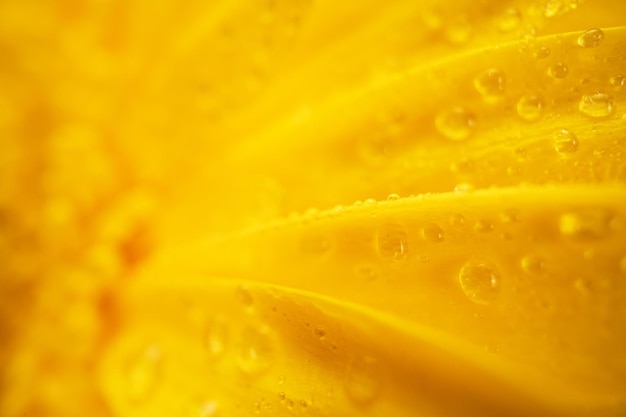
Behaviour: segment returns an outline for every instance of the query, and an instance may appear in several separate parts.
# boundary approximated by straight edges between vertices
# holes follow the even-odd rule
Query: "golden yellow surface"
[[[614,0],[393,0],[389,1],[269,0],[157,1],[135,0],[0,0],[0,417],[289,416],[625,416],[626,405],[626,3]]]

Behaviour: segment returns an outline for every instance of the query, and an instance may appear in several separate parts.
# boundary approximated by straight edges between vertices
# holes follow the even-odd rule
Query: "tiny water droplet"
[[[618,88],[624,86],[626,83],[626,77],[622,75],[615,75],[610,78],[610,83],[613,87],[617,87]]]
[[[521,24],[522,17],[518,9],[513,7],[509,7],[502,13],[498,21],[498,26],[500,30],[504,32],[508,32],[513,30],[517,28]]]
[[[561,215],[559,219],[559,229],[562,235],[567,238],[584,241],[600,239],[608,235],[611,229],[611,225],[612,217],[609,212],[601,209],[589,209],[572,212],[567,212]]]
[[[275,348],[273,338],[269,327],[262,325],[248,325],[242,330],[241,337],[241,344],[238,351],[237,364],[240,370],[251,376],[256,376],[266,371],[271,367]]]
[[[550,55],[551,51],[548,47],[542,46],[536,50],[534,56],[538,59],[542,59],[546,58]]]
[[[443,136],[451,140],[458,141],[467,139],[473,131],[475,124],[475,116],[464,108],[457,107],[439,114],[436,119],[435,122],[436,127]]]
[[[549,18],[554,17],[561,14],[565,11],[565,8],[562,0],[548,0],[545,5],[544,10],[544,17]]]
[[[398,200],[401,197],[397,194],[393,193],[388,195],[387,200],[390,201]]]
[[[425,240],[432,242],[440,242],[444,240],[444,235],[443,231],[439,225],[435,224],[430,224],[425,226],[422,230],[422,234]]]
[[[377,250],[381,257],[386,258],[390,258],[396,260],[402,260],[407,258],[408,254],[408,235],[405,229],[401,226],[397,224],[385,224],[378,229],[377,240]]]
[[[368,355],[357,355],[352,358],[348,367],[345,383],[345,390],[348,397],[358,406],[366,406],[372,403],[379,395],[383,387],[382,370],[376,358]]]
[[[159,347],[155,345],[151,345],[138,353],[132,358],[126,371],[127,394],[130,401],[137,404],[146,401],[154,391],[160,378],[162,362],[162,353]]]
[[[558,62],[548,68],[548,75],[553,78],[556,79],[560,79],[564,78],[568,75],[569,71],[568,67],[563,63],[562,62]]]
[[[545,264],[544,260],[541,258],[533,255],[529,255],[521,258],[521,265],[524,271],[531,274],[539,274],[543,271]]]
[[[279,392],[279,397],[281,401],[284,401],[286,397],[286,394],[283,392]]]
[[[491,68],[477,75],[474,80],[474,85],[476,89],[485,99],[490,100],[498,99],[503,95],[505,87],[505,74],[499,69],[495,68]]]
[[[593,28],[586,31],[578,37],[577,42],[579,46],[587,48],[593,48],[599,46],[602,42],[604,38],[604,34],[602,30],[597,28]]]
[[[559,153],[573,153],[577,151],[579,146],[577,137],[570,131],[566,129],[560,129],[553,134],[555,150]]]
[[[501,278],[498,269],[492,264],[481,262],[469,261],[461,269],[459,273],[459,280],[462,290],[469,299],[475,303],[480,304],[487,304],[493,302],[498,297],[500,290],[500,284]]]
[[[603,92],[598,91],[593,93],[583,95],[579,103],[579,111],[588,116],[594,118],[601,118],[613,115],[615,110],[615,101],[612,96]]]
[[[284,385],[285,381],[286,381],[286,377],[284,375],[280,375],[282,376],[279,376],[278,380],[278,384],[280,385]]]
[[[539,120],[541,118],[543,111],[544,103],[542,98],[536,95],[525,95],[521,97],[517,104],[517,112],[520,117],[524,120],[531,122]]]

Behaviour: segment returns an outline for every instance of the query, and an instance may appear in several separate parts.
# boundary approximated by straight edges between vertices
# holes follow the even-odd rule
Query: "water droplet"
[[[244,306],[249,307],[253,305],[253,299],[250,293],[248,288],[245,286],[240,286],[239,288],[238,286],[236,293],[236,297]]]
[[[376,358],[366,355],[356,355],[350,362],[347,372],[347,376],[345,382],[345,390],[347,395],[353,402],[359,406],[365,406],[371,404],[378,396],[382,389],[382,370]]]
[[[284,401],[286,397],[286,394],[283,392],[279,392],[279,397],[281,401]]]
[[[515,7],[510,7],[505,10],[501,15],[498,22],[498,26],[501,31],[508,32],[513,30],[517,28],[521,23],[522,17],[519,11]]]
[[[478,304],[487,304],[495,301],[500,291],[500,284],[501,278],[498,269],[493,265],[488,263],[471,261],[465,264],[461,269],[459,273],[459,281],[462,289],[466,296],[472,301]]]
[[[432,242],[440,242],[444,240],[444,234],[442,229],[436,224],[429,224],[422,229],[422,234],[425,240]]]
[[[303,238],[300,243],[300,249],[304,254],[309,256],[318,257],[323,255],[330,250],[331,244],[328,238],[322,235],[310,235]]]
[[[536,95],[526,95],[521,97],[517,104],[517,111],[519,116],[524,120],[531,122],[539,120],[542,116],[544,104],[542,98]]]
[[[459,194],[466,193],[470,192],[474,190],[474,186],[472,184],[466,183],[460,183],[456,185],[454,191]]]
[[[474,230],[478,232],[484,233],[493,231],[495,227],[493,223],[487,220],[481,220],[477,221],[474,227]]]
[[[604,38],[604,32],[600,29],[594,28],[588,30],[578,37],[577,42],[579,46],[587,48],[593,48],[599,46],[602,42]]]
[[[378,232],[377,239],[377,250],[381,257],[385,258],[389,258],[397,260],[401,260],[407,258],[408,254],[408,236],[406,231],[402,226],[395,224],[386,224],[381,226]]]
[[[460,17],[458,19],[452,20],[448,26],[446,27],[445,34],[448,41],[454,44],[459,45],[468,42],[472,34],[472,25],[466,18]]]
[[[539,257],[531,255],[527,255],[521,259],[521,265],[524,271],[531,274],[537,274],[541,273],[544,269],[545,263],[543,259]]]
[[[474,80],[474,85],[477,91],[487,100],[497,100],[503,95],[505,86],[505,77],[503,71],[495,68],[491,68],[477,75]]]
[[[326,332],[324,329],[320,328],[315,328],[314,327],[313,332],[318,338],[322,339],[325,337],[326,333]]]
[[[559,153],[573,153],[577,151],[579,146],[577,137],[570,131],[566,129],[562,129],[555,132],[553,136],[555,149]]]
[[[393,193],[391,194],[389,194],[389,196],[387,198],[388,201],[392,201],[397,200],[401,197],[397,194]]]
[[[475,116],[465,109],[457,107],[439,114],[436,119],[435,122],[436,127],[442,135],[451,140],[459,141],[467,139],[471,134],[475,125]]]
[[[228,343],[229,331],[228,321],[224,317],[218,316],[212,319],[208,324],[205,336],[205,346],[210,356],[217,358],[221,356],[224,352]]]
[[[199,403],[195,403],[189,408],[189,412],[186,414],[190,417],[211,417],[217,415],[218,407],[216,402],[212,401],[206,401]]]
[[[565,8],[562,0],[548,0],[545,5],[544,10],[544,17],[549,18],[562,14],[565,10]]]
[[[551,51],[548,47],[542,46],[536,50],[534,56],[538,59],[542,59],[546,58],[550,55]]]
[[[591,209],[574,212],[568,212],[561,215],[559,221],[559,229],[562,235],[567,238],[584,241],[600,239],[604,237],[610,232],[612,217],[609,212],[599,209]]]
[[[376,200],[372,198],[369,198],[364,201],[364,205],[372,206],[377,204],[377,202]]]
[[[593,118],[601,118],[611,116],[615,110],[615,100],[611,95],[598,91],[598,92],[583,95],[579,104],[579,111],[584,114]]]
[[[286,379],[287,378],[283,375],[280,375],[278,379],[278,383],[279,385],[283,385],[285,383]]]
[[[562,62],[558,62],[548,68],[548,75],[551,77],[555,79],[560,79],[565,78],[568,74],[569,70],[567,66],[563,63]]]
[[[162,353],[158,346],[154,345],[150,345],[132,358],[127,369],[126,375],[127,385],[127,392],[129,400],[134,403],[140,403],[146,401],[154,391],[160,377],[162,361]]]
[[[465,221],[465,217],[461,214],[455,213],[450,216],[449,221],[449,222],[451,226],[460,227],[464,225]]]
[[[242,330],[241,337],[241,345],[238,352],[237,363],[241,371],[249,375],[254,376],[258,375],[266,371],[271,367],[274,353],[274,342],[269,327],[262,325],[248,325]]]
[[[617,88],[624,86],[626,83],[626,77],[622,75],[615,75],[610,78],[610,84],[614,87],[619,87]]]

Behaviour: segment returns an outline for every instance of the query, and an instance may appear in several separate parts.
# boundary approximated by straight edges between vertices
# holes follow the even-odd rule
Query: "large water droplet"
[[[611,231],[611,223],[612,217],[609,212],[601,209],[590,209],[571,212],[567,212],[561,215],[559,221],[559,230],[564,237],[583,241],[600,239],[606,236]]]
[[[569,71],[568,67],[563,63],[562,62],[558,62],[548,68],[548,75],[553,78],[556,79],[560,79],[564,78],[568,75]]]
[[[381,257],[386,258],[390,258],[396,260],[402,260],[407,258],[408,254],[408,236],[406,230],[401,226],[397,224],[385,224],[379,228],[376,243],[377,241],[377,250]]]
[[[477,91],[487,100],[494,100],[498,99],[503,95],[505,87],[505,77],[503,71],[495,68],[491,68],[477,75],[474,80],[474,85]]]
[[[554,132],[554,142],[555,150],[559,153],[573,153],[577,151],[579,146],[577,137],[570,131],[566,129],[562,129]]]
[[[264,325],[248,325],[242,330],[241,337],[241,345],[238,352],[237,363],[240,369],[245,373],[252,376],[258,375],[266,371],[271,367],[275,350],[273,336],[269,328]]]
[[[470,261],[463,266],[459,273],[459,281],[462,289],[466,296],[472,301],[478,304],[487,304],[493,302],[498,297],[500,290],[500,284],[501,278],[498,269],[492,264],[481,262]]]
[[[593,93],[583,95],[579,103],[579,111],[588,116],[594,118],[601,118],[611,116],[615,110],[615,101],[612,96],[603,92],[598,91]]]
[[[129,400],[134,403],[140,403],[146,401],[154,391],[160,377],[162,362],[162,353],[159,347],[155,345],[150,345],[132,358],[127,369],[126,375],[127,385],[127,392]]]
[[[430,224],[425,226],[422,230],[422,234],[425,240],[432,242],[440,242],[444,240],[444,234],[442,229],[439,225],[435,224]]]
[[[536,121],[540,119],[542,115],[543,111],[544,103],[542,98],[537,95],[525,95],[521,97],[517,104],[517,111],[519,116],[523,119],[530,122]]]
[[[593,48],[599,46],[602,42],[604,38],[604,32],[600,29],[594,28],[588,30],[578,37],[577,42],[579,46],[587,48]]]
[[[475,116],[464,108],[454,108],[438,115],[435,121],[436,127],[441,134],[447,138],[453,140],[458,141],[467,139],[471,134],[475,125]]]
[[[351,359],[348,369],[345,384],[345,390],[348,397],[356,404],[360,406],[365,406],[371,404],[379,395],[383,387],[382,370],[376,358],[368,355],[357,355]]]

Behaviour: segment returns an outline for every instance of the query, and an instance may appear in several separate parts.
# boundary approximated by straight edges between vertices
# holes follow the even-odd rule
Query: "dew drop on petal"
[[[539,59],[543,59],[548,57],[550,55],[551,51],[548,47],[542,46],[536,50],[534,54],[535,58]]]
[[[480,304],[487,304],[496,300],[500,292],[501,277],[499,272],[495,265],[483,262],[469,261],[461,269],[459,273],[459,280],[462,290],[469,299],[475,303]]]
[[[526,272],[530,274],[539,274],[543,271],[545,264],[544,260],[541,258],[533,255],[529,255],[522,258],[520,264],[521,262],[522,269]]]
[[[129,400],[134,403],[141,403],[147,400],[154,391],[158,383],[160,377],[162,362],[162,353],[159,347],[155,345],[150,345],[141,351],[132,358],[126,371],[127,392]]]
[[[457,107],[439,114],[435,121],[436,128],[443,136],[451,140],[457,141],[461,141],[469,138],[473,131],[475,124],[475,116],[464,108]]]
[[[397,224],[385,224],[379,228],[376,241],[379,255],[383,258],[398,260],[406,259],[408,255],[408,235],[405,229],[401,226]]]
[[[612,217],[608,211],[601,209],[589,209],[585,210],[567,212],[562,214],[559,219],[559,228],[561,235],[572,240],[587,241],[600,239],[610,234]]]
[[[583,95],[579,103],[579,111],[587,116],[594,118],[601,118],[613,115],[615,111],[615,101],[612,96],[603,92],[598,91],[591,94],[587,94]]]
[[[604,34],[602,30],[597,28],[593,28],[586,31],[578,37],[577,42],[579,46],[587,48],[593,48],[599,46],[602,42],[604,38]]]
[[[425,240],[435,243],[440,242],[444,240],[444,235],[443,231],[439,225],[435,224],[430,224],[425,226],[422,230],[422,234]]]
[[[521,97],[517,104],[517,112],[520,117],[524,120],[531,122],[539,120],[542,116],[544,104],[542,98],[536,95],[525,95]]]
[[[376,358],[368,355],[356,355],[351,360],[348,367],[345,383],[345,391],[349,399],[358,406],[366,406],[372,403],[378,397],[382,390],[383,386],[382,370],[380,365]]]
[[[391,194],[389,194],[387,198],[388,201],[398,200],[401,197],[397,194],[393,193]]]
[[[518,28],[521,22],[522,17],[518,9],[511,7],[505,10],[500,16],[498,22],[498,28],[504,32],[508,32]]]
[[[237,364],[240,370],[246,374],[252,376],[258,375],[269,369],[272,365],[274,352],[274,342],[269,328],[264,325],[248,325],[242,330],[241,337],[241,344],[239,348],[237,359]]]
[[[626,78],[624,75],[618,74],[619,75],[612,76],[610,79],[610,83],[613,87],[617,87],[618,88],[624,86],[626,83]]]
[[[576,135],[570,131],[566,129],[562,129],[555,132],[553,136],[555,149],[558,153],[563,154],[567,154],[577,152],[579,144]]]
[[[496,99],[503,95],[505,87],[505,74],[499,69],[495,68],[491,68],[477,75],[474,80],[474,86],[476,89],[485,99],[490,100]]]
[[[564,78],[568,75],[569,71],[568,67],[564,63],[560,62],[558,62],[548,68],[548,75],[553,78],[556,79],[560,79]]]

